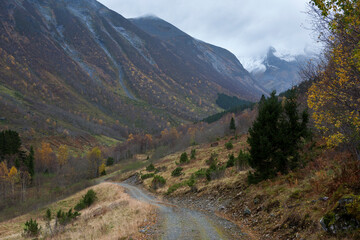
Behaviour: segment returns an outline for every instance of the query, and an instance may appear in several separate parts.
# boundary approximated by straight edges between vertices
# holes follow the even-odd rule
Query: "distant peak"
[[[148,14],[138,17],[132,19],[149,19],[158,20],[162,20],[162,19],[154,14]]]
[[[268,53],[272,53],[272,54],[276,52],[277,51],[274,47],[270,46],[268,50]]]

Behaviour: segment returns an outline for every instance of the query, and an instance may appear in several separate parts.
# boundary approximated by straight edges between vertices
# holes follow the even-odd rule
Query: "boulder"
[[[323,229],[328,232],[334,234],[340,232],[351,230],[355,230],[360,228],[360,195],[345,195],[338,201],[334,208],[324,215],[320,222]]]
[[[245,216],[251,215],[251,210],[247,207],[245,207],[243,213]]]

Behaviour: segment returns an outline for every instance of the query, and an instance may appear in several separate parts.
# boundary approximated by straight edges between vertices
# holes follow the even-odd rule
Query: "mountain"
[[[127,136],[130,131],[142,131],[155,132],[168,126],[201,119],[220,110],[215,104],[218,93],[223,93],[246,100],[257,100],[263,91],[232,53],[226,50],[194,39],[163,20],[156,18],[127,19],[94,0],[1,0],[0,8],[0,128],[15,128],[31,136],[62,135],[75,135],[87,133],[121,139]]]
[[[236,93],[243,99],[252,100],[257,99],[258,94],[263,94],[264,90],[254,81],[252,77],[235,56],[235,55],[227,50],[204,42],[196,39],[190,36],[169,23],[159,18],[152,16],[129,19],[129,20],[142,30],[165,43],[168,50],[177,58],[190,63],[187,67],[198,73],[207,77],[225,89],[231,90],[232,94]],[[180,69],[175,69],[175,71],[187,71]]]
[[[276,90],[278,94],[287,90],[301,82],[299,74],[300,66],[310,59],[310,57],[305,55],[285,55],[281,56],[274,47],[270,47],[266,55],[263,59],[260,66],[256,68],[251,71],[252,76],[265,88],[270,92]]]

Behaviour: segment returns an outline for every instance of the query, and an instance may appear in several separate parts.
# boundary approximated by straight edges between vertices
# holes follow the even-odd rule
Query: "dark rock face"
[[[326,231],[332,233],[336,233],[351,230],[355,230],[360,228],[360,196],[352,195],[348,195],[341,198],[336,205],[333,210],[329,211],[320,221],[322,228]]]

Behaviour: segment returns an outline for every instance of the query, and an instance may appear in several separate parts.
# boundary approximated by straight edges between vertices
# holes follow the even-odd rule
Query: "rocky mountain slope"
[[[173,124],[200,119],[219,110],[214,103],[219,92],[249,100],[257,100],[263,92],[233,54],[225,50],[194,39],[162,20],[155,19],[162,24],[155,26],[152,19],[128,20],[94,0],[5,0],[0,2],[0,118],[0,124],[4,127],[17,128],[32,135],[34,131],[43,134],[69,134],[88,133],[107,136],[118,139],[135,130],[156,131]]]
[[[283,92],[289,89],[293,86],[298,85],[301,81],[299,74],[300,67],[306,63],[310,58],[309,56],[303,55],[288,56],[284,57],[279,56],[275,48],[270,47],[267,53],[262,62],[262,68],[258,68],[251,71],[252,76],[265,88],[270,92],[275,90],[279,93]]]

